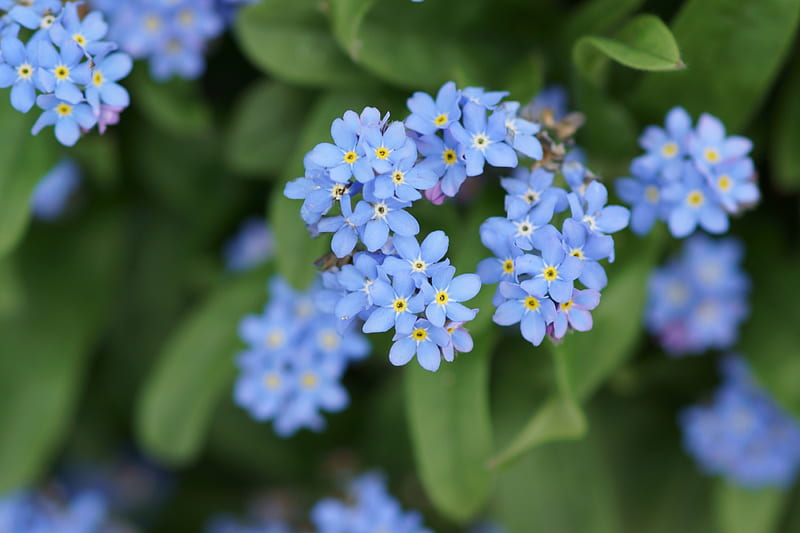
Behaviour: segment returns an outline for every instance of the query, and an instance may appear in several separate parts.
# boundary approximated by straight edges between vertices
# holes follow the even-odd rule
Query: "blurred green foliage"
[[[800,417],[800,341],[798,228],[800,224],[800,61],[794,60],[800,0],[579,0],[454,0],[265,0],[240,11],[231,41],[213,51],[204,81],[155,84],[139,64],[129,86],[134,106],[107,138],[86,137],[72,153],[90,179],[71,214],[59,223],[28,226],[28,199],[35,183],[65,151],[44,137],[30,138],[28,118],[0,105],[0,428],[0,491],[41,480],[58,459],[87,453],[107,458],[131,441],[180,472],[183,480],[155,531],[197,530],[212,509],[239,509],[252,487],[286,485],[311,498],[329,488],[329,466],[343,450],[362,468],[384,468],[407,505],[421,508],[436,531],[456,531],[478,515],[494,515],[514,532],[792,532],[800,526],[799,492],[742,491],[704,477],[683,453],[675,420],[678,409],[703,397],[716,383],[711,357],[670,361],[646,337],[641,326],[647,274],[678,244],[658,232],[645,239],[622,236],[592,333],[570,335],[561,345],[536,347],[491,325],[491,287],[477,297],[482,311],[474,324],[475,350],[431,375],[417,368],[395,369],[387,362],[388,339],[374,340],[375,355],[346,378],[353,402],[347,412],[329,417],[328,431],[280,440],[231,404],[238,318],[266,302],[266,281],[273,270],[300,288],[310,283],[327,242],[309,239],[296,202],[282,197],[283,185],[302,173],[302,155],[329,136],[330,122],[345,111],[371,105],[404,117],[404,100],[414,90],[433,90],[447,80],[511,91],[514,98],[529,99],[547,82],[563,82],[588,121],[579,138],[593,169],[610,181],[626,172],[640,129],[676,105],[719,116],[731,132],[753,138],[765,202],[732,229],[746,239],[754,285],[751,314],[740,347],[764,385],[788,408]],[[451,233],[453,262],[467,272],[486,254],[476,235],[481,219],[502,213],[502,196],[488,184],[471,204],[418,207],[424,233],[443,227]],[[278,240],[274,264],[239,278],[223,272],[219,247],[242,217],[264,212]]]

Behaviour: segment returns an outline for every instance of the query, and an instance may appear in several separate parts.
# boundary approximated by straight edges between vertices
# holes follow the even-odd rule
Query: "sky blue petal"
[[[367,307],[367,296],[363,291],[359,291],[348,294],[340,299],[337,303],[334,311],[337,317],[342,318],[348,318],[354,316],[363,309]]]
[[[601,296],[599,291],[595,290],[584,290],[573,293],[573,299],[576,305],[590,310],[596,308],[599,304]]]
[[[81,26],[82,33],[88,40],[92,41],[100,39],[104,37],[108,30],[108,26],[104,21],[102,12],[97,11],[92,11],[84,17]]]
[[[333,121],[331,128],[331,135],[336,145],[344,151],[351,150],[356,144],[356,135],[354,130],[344,122],[341,118],[338,118]]]
[[[680,206],[675,208],[669,216],[668,225],[671,233],[678,238],[682,238],[687,236],[694,231],[697,225],[697,216],[695,210],[685,206]]]
[[[544,278],[540,277],[521,282],[520,286],[527,294],[525,295],[533,295],[540,299],[544,298],[548,291],[549,287],[549,283]]]
[[[501,281],[498,287],[499,291],[504,298],[511,299],[521,299],[527,297],[528,293],[523,289],[522,289],[520,285],[516,283],[505,281]]]
[[[398,333],[406,333],[411,332],[417,320],[417,316],[411,313],[413,312],[403,312],[396,316],[395,323],[395,328]]]
[[[111,106],[118,107],[127,107],[130,103],[130,98],[126,89],[117,83],[107,82],[100,87],[100,94],[104,103]]]
[[[607,285],[607,276],[602,266],[597,261],[584,261],[583,268],[581,275],[579,278],[580,282],[590,289],[601,290]]]
[[[493,316],[493,321],[498,324],[503,326],[512,325],[520,321],[524,312],[524,305],[518,300],[509,300],[500,305],[496,310]]]
[[[723,210],[716,206],[708,205],[699,210],[699,221],[701,226],[710,233],[717,234],[721,234],[727,232],[729,225],[729,221],[728,217]]]
[[[558,312],[553,323],[553,333],[556,338],[562,338],[566,333],[568,324],[567,315],[563,312]]]
[[[85,129],[89,129],[95,125],[97,121],[97,119],[90,106],[84,103],[76,105],[73,109],[73,114],[78,124]]]
[[[538,274],[544,267],[544,262],[540,256],[529,254],[525,254],[515,258],[515,271],[519,273]]]
[[[369,251],[374,251],[379,249],[387,242],[389,234],[389,228],[385,222],[381,220],[375,220],[365,223],[362,240],[367,247]]]
[[[15,83],[11,91],[11,103],[14,108],[26,114],[33,107],[36,98],[36,94],[32,83],[25,81],[20,81],[22,82]]]
[[[521,332],[523,337],[537,347],[542,342],[546,330],[544,321],[541,315],[537,313],[528,313],[521,319],[520,326]]]
[[[519,152],[535,160],[541,160],[543,156],[543,149],[540,141],[535,137],[531,135],[521,135],[517,134],[514,138],[513,143],[513,148]]]
[[[357,241],[357,235],[355,230],[351,226],[344,224],[334,235],[331,242],[331,248],[335,255],[340,258],[346,257],[352,252],[356,245]]]
[[[476,176],[483,173],[485,160],[483,152],[469,147],[466,152],[466,170],[467,176]]]
[[[358,181],[362,183],[366,183],[374,179],[375,175],[371,165],[367,159],[361,156],[353,165],[351,165],[353,174]]]
[[[572,281],[558,280],[553,280],[549,285],[549,293],[552,299],[559,303],[563,303],[568,301],[572,298],[573,283]]]
[[[71,104],[76,104],[80,102],[84,99],[82,91],[74,84],[69,82],[62,82],[57,85],[55,92],[55,95],[58,99],[63,100]]]
[[[580,276],[583,266],[583,261],[573,256],[565,256],[558,270],[558,274],[559,278],[569,281],[576,279]]]
[[[124,53],[115,53],[105,58],[100,67],[104,77],[108,80],[113,81],[117,81],[127,76],[131,71],[133,64],[131,57]]]
[[[365,333],[370,333],[383,332],[387,331],[393,327],[395,322],[395,312],[389,308],[380,307],[380,308],[375,309],[363,325],[362,330]]]
[[[657,211],[651,204],[639,204],[632,208],[630,225],[633,232],[641,237],[646,234],[651,230],[657,219]]]
[[[604,233],[614,233],[624,228],[628,225],[630,218],[630,211],[626,208],[621,206],[614,205],[603,208],[600,215],[596,218],[597,229]]]
[[[42,113],[32,127],[31,131],[32,135],[36,135],[45,127],[55,124],[57,115],[53,110],[49,110]]]
[[[493,257],[484,259],[477,264],[477,272],[482,282],[486,284],[492,284],[497,283],[504,277],[505,273],[502,267],[502,260]]]
[[[313,148],[310,154],[311,160],[315,163],[326,168],[330,167],[334,167],[341,164],[343,160],[343,155],[341,150],[335,146],[329,143],[320,143]]]
[[[570,311],[569,316],[570,322],[575,330],[583,332],[591,330],[593,325],[592,315],[586,310],[573,307]]]
[[[8,16],[12,19],[28,29],[38,29],[41,22],[41,17],[36,13],[32,7],[15,6],[9,11]]]
[[[418,132],[422,134],[431,134],[435,132],[437,128],[432,121],[428,120],[417,114],[411,114],[405,121],[406,126],[410,129]]]
[[[518,166],[518,159],[516,153],[510,146],[503,142],[497,142],[491,144],[485,151],[485,158],[492,166],[499,167],[508,167],[512,168]]]
[[[440,305],[435,302],[431,302],[427,307],[425,313],[428,320],[435,326],[440,327],[444,325],[446,316],[446,311],[444,306]]]
[[[6,88],[11,86],[17,81],[18,75],[15,69],[7,64],[3,63],[0,66],[0,88]]]
[[[419,224],[415,218],[404,210],[393,210],[385,217],[389,227],[396,233],[400,235],[415,235],[419,233]]]
[[[80,130],[76,121],[71,118],[62,118],[57,121],[55,127],[55,135],[59,142],[66,146],[72,146],[76,143],[80,136]]]
[[[452,299],[456,301],[464,301],[469,300],[477,295],[481,288],[481,281],[478,275],[474,274],[462,274],[462,275],[455,277],[450,284],[449,291]]]
[[[402,366],[409,362],[416,352],[417,350],[417,343],[411,337],[405,337],[394,343],[389,351],[389,361],[395,366]]]
[[[607,189],[603,184],[595,180],[588,185],[584,194],[584,198],[586,202],[586,212],[591,215],[601,210],[607,204]]]
[[[449,246],[449,239],[445,232],[440,230],[437,230],[430,233],[423,241],[420,247],[420,253],[423,260],[427,263],[435,263],[442,259],[446,253]]]
[[[0,43],[0,48],[2,51],[2,58],[7,63],[14,66],[18,66],[25,62],[26,58],[26,51],[25,47],[19,39],[11,37],[4,37]]]
[[[456,350],[463,353],[470,352],[473,348],[474,345],[473,340],[468,331],[462,328],[458,328],[453,332],[452,337],[452,341],[454,346]]]
[[[370,286],[370,294],[374,303],[380,306],[390,306],[396,297],[394,288],[387,282],[383,280],[377,280]]]
[[[447,317],[456,322],[466,322],[474,319],[477,314],[477,309],[471,309],[458,302],[450,302],[446,307]]]

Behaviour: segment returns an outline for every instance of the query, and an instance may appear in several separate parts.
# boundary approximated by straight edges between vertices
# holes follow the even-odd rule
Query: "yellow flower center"
[[[581,249],[577,248],[570,250],[570,255],[577,258],[582,259],[584,258],[584,255]]]
[[[490,141],[487,135],[481,133],[474,135],[472,139],[472,143],[473,147],[479,150],[483,150],[487,148],[490,142]]]
[[[419,342],[423,341],[427,338],[428,334],[426,329],[420,328],[416,328],[412,333],[412,337]]]
[[[706,148],[703,153],[704,157],[709,163],[714,164],[720,161],[721,157],[718,150],[714,148]]]
[[[402,298],[398,298],[393,302],[392,307],[393,308],[395,312],[403,312],[407,310],[407,302],[406,300]]]
[[[270,348],[277,348],[281,346],[284,342],[284,337],[282,333],[278,331],[272,331],[267,334],[265,340],[265,344]]]
[[[724,192],[728,192],[731,188],[733,183],[731,178],[727,175],[721,175],[718,179],[717,183],[720,190]]]
[[[546,280],[551,281],[555,280],[558,276],[558,272],[556,268],[551,266],[552,267],[548,267],[543,270],[543,275]]]
[[[573,300],[570,299],[569,301],[560,304],[560,308],[565,311],[570,309],[571,308],[573,304]]]
[[[524,304],[527,309],[530,310],[536,310],[539,306],[539,300],[533,296],[529,296],[524,300]]]
[[[343,158],[344,162],[349,163],[347,164],[352,164],[357,161],[358,157],[356,153],[352,151],[349,151],[345,153]]]
[[[192,25],[195,19],[195,15],[194,12],[188,9],[185,9],[180,12],[179,16],[179,20],[182,25],[187,26]]]
[[[144,23],[145,27],[148,32],[153,33],[157,32],[161,28],[162,24],[161,18],[156,15],[151,14],[144,18]]]
[[[72,37],[75,42],[82,47],[86,45],[86,39],[83,35],[79,34],[74,34]]]
[[[312,388],[316,386],[318,382],[318,378],[313,372],[307,372],[302,375],[301,384],[304,388],[308,389]]]
[[[67,67],[63,65],[58,65],[54,71],[55,77],[59,80],[64,80],[69,78],[70,71]]]
[[[645,190],[645,197],[648,202],[653,203],[657,203],[659,200],[659,191],[657,186],[653,185],[649,185]]]
[[[24,63],[17,68],[18,76],[24,79],[28,79],[32,76],[33,72],[33,68],[29,63]]]
[[[434,123],[435,125],[440,127],[446,124],[448,120],[448,114],[444,113],[439,115],[434,119]]]
[[[280,376],[272,372],[268,372],[270,373],[265,374],[263,378],[263,383],[266,388],[270,390],[278,389],[281,385],[281,381]]]
[[[373,206],[374,215],[377,219],[381,219],[387,215],[389,211],[389,209],[387,205],[383,203],[378,203]]]
[[[395,170],[392,174],[392,178],[393,182],[397,185],[404,183],[404,174],[403,172],[399,170]]]
[[[508,274],[512,274],[514,271],[514,263],[512,259],[506,259],[503,263],[502,267],[504,272]]]
[[[104,78],[101,72],[97,71],[93,73],[92,81],[95,86],[100,86],[104,83]]]
[[[426,268],[426,264],[422,261],[420,260],[416,260],[412,265],[412,271],[417,272],[424,272]]]
[[[445,291],[441,290],[439,291],[438,291],[435,297],[435,302],[441,305],[446,305],[449,299],[449,294]]]
[[[448,149],[443,152],[443,158],[446,164],[454,164],[457,158],[455,151],[451,149]]]
[[[328,350],[334,350],[340,345],[340,341],[341,337],[333,330],[324,330],[321,335],[321,343],[324,348]]]
[[[678,154],[678,145],[674,142],[666,142],[662,147],[661,152],[663,157],[667,158],[671,158]]]
[[[389,157],[389,151],[388,149],[384,147],[380,147],[380,148],[375,149],[375,156],[379,159],[383,160]]]
[[[692,207],[696,208],[701,206],[704,202],[704,196],[702,192],[698,190],[694,190],[689,193],[687,199],[687,203]]]
[[[72,111],[72,106],[69,106],[71,105],[64,103],[60,103],[56,108],[56,112],[61,116],[67,116],[71,115]]]

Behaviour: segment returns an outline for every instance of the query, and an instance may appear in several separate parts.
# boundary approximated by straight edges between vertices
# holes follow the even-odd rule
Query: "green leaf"
[[[0,492],[32,483],[46,470],[60,443],[70,429],[92,347],[102,334],[122,256],[121,219],[108,213],[80,219],[80,225],[37,228],[13,257],[24,290],[22,306],[13,314],[0,318],[0,386],[4,400],[0,406]]]
[[[779,94],[774,121],[772,140],[769,146],[769,151],[771,166],[770,178],[780,187],[788,191],[800,191],[800,150],[797,149],[800,144],[800,100],[797,96],[800,92],[800,61],[795,61],[788,78],[783,84]]]
[[[30,218],[30,197],[37,183],[57,162],[58,150],[50,128],[33,137],[30,133],[32,118],[17,111],[7,104],[0,106],[0,169],[0,257],[12,250],[23,235]]]
[[[755,490],[738,487],[720,481],[715,487],[714,494],[715,513],[720,533],[768,533],[777,531],[782,512],[788,500],[788,495],[784,490],[776,489],[765,489]]]
[[[244,173],[278,175],[288,164],[287,157],[297,143],[301,128],[307,113],[310,96],[306,91],[277,82],[263,80],[251,86],[234,109],[226,140],[225,154],[228,164],[233,170]]]
[[[475,347],[471,353],[461,355],[452,363],[444,363],[436,373],[422,369],[416,361],[411,361],[405,370],[406,408],[416,463],[424,488],[437,509],[452,520],[461,523],[468,522],[481,511],[489,494],[491,478],[485,464],[491,452],[492,439],[488,392],[490,355],[495,345],[496,334],[493,329],[475,337]]]
[[[672,32],[680,46],[683,58],[688,67],[685,71],[666,74],[648,74],[634,93],[633,103],[646,114],[647,119],[660,122],[668,109],[679,104],[696,116],[703,112],[708,112],[720,118],[731,132],[739,131],[754,113],[765,96],[787,53],[797,28],[800,3],[795,0],[688,0],[670,25]]]
[[[585,421],[579,406],[624,362],[631,356],[642,334],[640,319],[643,313],[646,295],[646,281],[659,256],[663,243],[663,233],[657,232],[650,235],[645,243],[626,241],[627,247],[620,247],[616,265],[622,265],[609,273],[609,286],[603,290],[599,307],[592,312],[594,323],[592,331],[570,334],[559,344],[550,346],[556,361],[557,393],[538,408],[529,421],[504,449],[492,459],[492,467],[504,467],[532,448],[550,440],[581,438],[585,430]]]
[[[219,401],[231,387],[235,373],[234,356],[240,346],[237,331],[239,319],[247,313],[256,311],[266,298],[267,269],[261,268],[224,281],[181,324],[167,342],[138,399],[136,418],[139,442],[146,450],[160,459],[171,464],[182,464],[192,460],[201,451],[212,415]]]
[[[369,76],[361,70],[337,47],[319,3],[315,0],[272,0],[241,8],[235,24],[235,35],[243,52],[257,67],[279,79],[296,84],[327,87],[353,87],[360,86],[369,81]]]
[[[194,135],[210,130],[212,126],[211,110],[201,93],[199,83],[178,78],[174,78],[166,82],[156,82],[148,72],[144,70],[144,64],[140,64],[131,77],[130,82],[135,99],[135,105],[147,118],[151,122],[168,132],[177,135]]]
[[[267,206],[269,221],[275,235],[277,271],[292,285],[297,288],[306,288],[316,276],[317,270],[313,263],[329,249],[329,240],[326,235],[312,240],[306,227],[300,216],[301,201],[288,199],[283,194],[285,184],[303,174],[303,159],[306,153],[319,143],[330,142],[330,128],[334,119],[342,116],[348,109],[359,110],[368,105],[377,107],[384,111],[390,108],[385,96],[362,90],[348,90],[323,94],[314,104],[303,127],[299,140],[291,155],[281,181],[276,186]]]
[[[605,60],[598,57],[598,53],[631,68],[639,70],[656,71],[676,70],[685,68],[676,42],[670,31],[658,17],[651,15],[641,15],[634,18],[612,39],[596,36],[584,36],[576,42],[573,51],[573,58],[577,67],[587,78],[599,85],[605,73]]]
[[[800,308],[795,304],[800,298],[800,283],[796,275],[800,268],[800,257],[796,255],[786,256],[772,246],[759,248],[751,244],[748,248],[748,257],[759,258],[748,271],[756,273],[764,257],[770,258],[769,275],[757,275],[753,277],[753,288],[751,294],[751,308],[749,316],[742,328],[740,346],[741,353],[747,358],[760,383],[764,385],[781,405],[800,418],[800,390],[797,386],[796,376],[800,375],[800,330],[797,326],[800,322]],[[761,226],[771,231],[772,226]]]
[[[480,2],[456,2],[452,0],[442,0],[425,5],[406,3],[377,3],[373,0],[333,0],[331,4],[334,35],[351,59],[387,82],[413,90],[434,90],[446,81],[455,80],[459,85],[478,84],[492,86],[503,72],[498,58],[511,57],[492,49],[491,41],[470,38],[464,27],[467,21],[480,20],[480,12],[488,6]]]
[[[624,19],[643,4],[645,0],[589,0],[576,6],[563,23],[561,34],[562,48],[568,48],[583,35],[590,34],[606,34],[613,30]]]

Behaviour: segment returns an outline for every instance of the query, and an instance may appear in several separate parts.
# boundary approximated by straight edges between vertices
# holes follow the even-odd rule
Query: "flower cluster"
[[[111,521],[106,501],[96,493],[87,492],[79,493],[65,503],[32,491],[21,491],[4,496],[0,501],[0,531],[7,532],[90,533],[122,533],[130,530]]]
[[[0,48],[2,55],[0,62],[0,87],[11,87],[11,105],[25,114],[36,105],[43,111],[31,130],[34,135],[47,126],[55,126],[55,135],[59,142],[67,146],[73,146],[82,134],[97,126],[102,134],[108,124],[117,124],[120,114],[129,104],[129,94],[117,82],[129,74],[133,63],[127,53],[115,52],[116,44],[105,40],[107,26],[100,12],[92,11],[82,17],[84,7],[81,2],[70,2],[63,5],[60,0],[1,0],[0,6]]]
[[[208,42],[221,34],[231,17],[233,8],[250,1],[241,0],[91,0],[93,4],[106,13],[110,21],[110,34],[121,47],[135,58],[148,60],[152,77],[162,82],[174,76],[194,80],[205,71],[205,54]]]
[[[748,314],[747,296],[750,285],[749,279],[740,266],[743,254],[743,247],[739,241],[731,237],[717,241],[699,233],[686,241],[680,257],[654,272],[649,281],[649,296],[645,314],[646,326],[651,333],[657,336],[664,349],[672,355],[699,354],[710,348],[723,350],[731,348],[737,340],[739,326]]]
[[[270,258],[274,252],[274,239],[271,231],[262,217],[251,217],[244,221],[236,234],[225,243],[224,254],[227,270],[233,272],[240,272],[250,270],[260,265]]]
[[[773,399],[755,383],[744,360],[735,356],[727,356],[720,365],[723,381],[710,404],[689,407],[682,411],[680,416],[685,448],[697,461],[705,472],[714,475],[720,475],[735,484],[749,488],[757,488],[771,486],[788,487],[796,477],[800,466],[800,426],[792,416],[775,403]]]
[[[244,316],[239,325],[240,338],[249,346],[237,359],[240,370],[234,393],[236,403],[249,411],[252,417],[259,421],[274,420],[274,428],[279,435],[288,436],[305,427],[319,432],[326,424],[319,411],[337,412],[345,408],[350,400],[340,381],[350,361],[361,359],[368,355],[370,348],[365,338],[357,331],[347,330],[341,333],[337,329],[337,319],[326,311],[326,293],[316,284],[304,293],[296,293],[283,279],[275,278],[270,285],[271,298],[261,314]]]
[[[638,141],[647,153],[633,160],[630,170],[632,178],[622,178],[617,181],[617,192],[621,198],[632,206],[631,229],[641,235],[650,231],[657,219],[665,220],[673,237],[682,238],[694,232],[698,225],[708,233],[719,234],[727,232],[729,225],[728,214],[737,214],[757,203],[760,197],[753,162],[748,156],[753,144],[742,136],[726,136],[725,128],[719,119],[703,113],[694,129],[690,115],[682,108],[676,107],[667,114],[665,128],[648,126]]]
[[[391,531],[395,533],[431,533],[422,524],[422,516],[416,512],[404,512],[398,501],[389,494],[383,477],[375,473],[367,473],[352,481],[346,501],[335,499],[325,499],[317,503],[311,511],[312,522],[317,529],[317,533],[368,533],[376,531]]]
[[[621,206],[607,205],[607,188],[579,162],[555,146],[547,149],[551,156],[549,161],[535,163],[531,169],[517,168],[512,177],[502,179],[501,184],[507,193],[505,200],[506,217],[491,217],[482,224],[480,232],[481,241],[494,255],[477,265],[482,283],[499,284],[493,302],[497,308],[493,320],[500,325],[520,324],[522,336],[534,345],[539,345],[547,334],[556,339],[562,338],[568,330],[589,331],[593,324],[590,312],[599,304],[600,292],[607,284],[606,274],[599,260],[614,260],[614,239],[609,235],[626,227],[629,220],[629,211]],[[535,101],[529,108],[558,137],[559,126],[554,119],[556,112]],[[553,184],[557,174],[563,176],[567,189]],[[554,157],[560,150],[562,154],[560,160]],[[580,282],[585,288],[580,290],[575,283]],[[557,230],[558,218],[561,222],[561,231]]]
[[[65,159],[60,162],[38,182],[32,194],[31,201],[31,209],[35,217],[41,220],[50,221],[57,219],[63,215],[67,208],[70,200],[75,191],[80,187],[81,179],[80,169],[73,160]]]
[[[542,158],[542,146],[536,135],[540,127],[517,116],[518,104],[510,102],[499,105],[506,92],[487,92],[480,88],[457,89],[453,81],[443,85],[435,97],[418,91],[407,101],[411,113],[404,122],[391,122],[375,108],[366,108],[359,114],[349,111],[333,122],[331,132],[333,143],[319,143],[305,158],[305,176],[286,185],[285,196],[304,200],[300,214],[313,233],[332,233],[331,250],[336,257],[353,263],[337,268],[330,287],[341,295],[334,312],[345,324],[360,316],[365,332],[380,332],[395,328],[395,341],[389,359],[396,365],[406,364],[415,354],[423,368],[437,370],[442,358],[453,360],[454,350],[469,351],[473,343],[461,325],[475,317],[476,310],[470,310],[461,303],[474,297],[480,289],[480,279],[472,273],[455,277],[455,270],[444,257],[449,241],[442,231],[433,232],[420,244],[416,237],[420,230],[418,222],[407,210],[424,195],[437,201],[454,196],[468,177],[482,174],[487,164],[499,167],[517,167],[519,153],[532,158]]]
[[[315,533],[370,533],[381,532],[404,533],[431,533],[422,524],[422,516],[415,511],[405,512],[398,501],[389,493],[383,475],[373,472],[362,475],[350,482],[345,500],[330,498],[321,499],[311,510],[310,517]],[[206,531],[212,533],[289,533],[293,530],[286,521],[272,516],[280,513],[253,513],[253,518],[245,523],[229,517],[219,517],[211,520]]]

